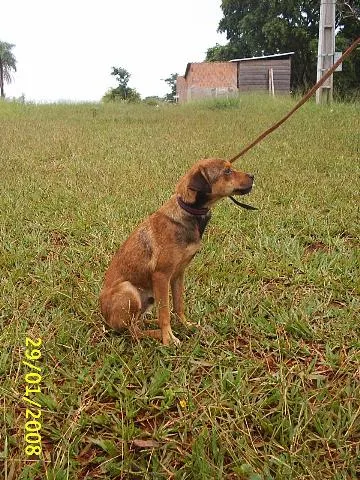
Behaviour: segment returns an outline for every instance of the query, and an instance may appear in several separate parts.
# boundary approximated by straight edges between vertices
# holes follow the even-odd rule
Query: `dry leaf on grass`
[[[159,446],[159,443],[156,441],[151,439],[145,440],[140,439],[136,439],[134,440],[133,441],[133,445],[140,448],[154,448]]]

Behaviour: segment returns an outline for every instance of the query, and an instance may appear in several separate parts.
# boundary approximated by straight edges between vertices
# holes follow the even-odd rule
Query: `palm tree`
[[[0,41],[0,90],[1,98],[5,98],[4,86],[4,82],[11,83],[12,79],[10,72],[12,70],[16,71],[16,60],[11,50],[15,45]]]

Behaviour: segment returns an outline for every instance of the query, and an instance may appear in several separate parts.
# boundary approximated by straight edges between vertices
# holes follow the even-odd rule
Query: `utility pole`
[[[319,35],[318,51],[317,72],[317,82],[321,77],[334,63],[335,46],[335,12],[336,0],[321,0],[320,12]],[[333,97],[333,75],[331,75],[327,81],[320,87],[316,93],[316,103],[328,103],[332,101]]]

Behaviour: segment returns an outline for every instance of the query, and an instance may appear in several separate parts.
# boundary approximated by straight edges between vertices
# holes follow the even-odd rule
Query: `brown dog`
[[[166,346],[171,341],[176,344],[181,343],[173,334],[170,323],[169,290],[171,286],[174,312],[183,325],[189,324],[184,315],[183,292],[184,271],[199,248],[202,235],[211,215],[210,208],[221,198],[236,194],[241,195],[249,193],[253,184],[253,175],[233,170],[231,163],[218,159],[205,159],[198,162],[181,178],[176,187],[176,192],[161,208],[144,220],[117,251],[106,273],[103,287],[100,296],[101,310],[107,324],[116,329],[128,328],[134,337],[150,336],[160,339]],[[152,330],[140,330],[141,316],[155,301],[158,311],[158,322],[160,329]]]

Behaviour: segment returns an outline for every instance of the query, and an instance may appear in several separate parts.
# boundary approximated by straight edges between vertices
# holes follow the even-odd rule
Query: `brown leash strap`
[[[360,43],[360,36],[354,42],[343,54],[337,61],[303,97],[295,106],[295,107],[276,123],[265,131],[260,135],[256,139],[243,149],[235,156],[229,160],[232,163],[245,153],[252,148],[268,135],[278,128],[282,124],[310,98],[330,76],[343,61],[344,59],[348,57],[351,53]]]

